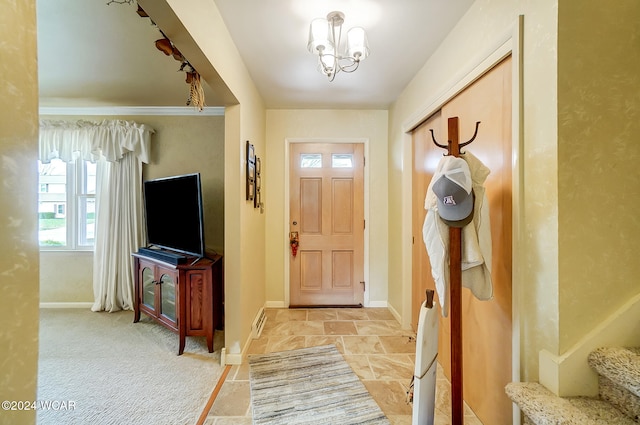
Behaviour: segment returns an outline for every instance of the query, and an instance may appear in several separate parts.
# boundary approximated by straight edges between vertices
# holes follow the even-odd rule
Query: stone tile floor
[[[261,354],[334,343],[369,391],[393,425],[411,424],[412,407],[406,398],[413,373],[415,357],[415,334],[411,331],[403,330],[390,312],[385,308],[340,309],[326,308],[320,309],[266,309],[267,321],[259,339],[252,340],[247,354]],[[210,410],[205,425],[252,424],[248,364],[245,360],[242,365],[232,367],[222,388]],[[439,366],[436,393],[436,425],[447,425],[451,424],[450,385]],[[483,425],[466,405],[464,423],[468,425]]]

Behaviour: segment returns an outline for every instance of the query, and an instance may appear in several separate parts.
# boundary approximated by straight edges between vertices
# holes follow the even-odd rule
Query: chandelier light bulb
[[[349,30],[347,34],[347,52],[348,56],[353,57],[359,60],[363,60],[368,56],[369,52],[368,44],[366,34],[362,27],[354,27]]]
[[[317,18],[312,21],[310,25],[309,35],[309,39],[307,47],[310,53],[318,54],[318,51],[325,49],[331,45],[330,36],[330,25],[326,18]]]

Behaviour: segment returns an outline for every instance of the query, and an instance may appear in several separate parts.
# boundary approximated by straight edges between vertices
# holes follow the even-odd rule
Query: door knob
[[[296,224],[297,226],[297,221],[294,220],[292,224],[295,226]]]
[[[293,231],[295,232],[290,232],[290,244],[292,252],[292,254],[294,258],[296,257],[299,245],[299,239],[298,232]]]

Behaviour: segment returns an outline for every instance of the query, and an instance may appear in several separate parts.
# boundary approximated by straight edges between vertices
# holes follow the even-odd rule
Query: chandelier
[[[341,47],[342,26],[344,22],[344,13],[337,11],[333,11],[328,14],[326,18],[318,18],[311,21],[307,47],[310,53],[318,55],[319,70],[328,77],[329,81],[333,81],[337,73],[341,71],[349,73],[354,71],[358,68],[360,61],[365,59],[369,54],[369,49],[366,34],[362,27],[353,27],[347,33],[346,50]]]

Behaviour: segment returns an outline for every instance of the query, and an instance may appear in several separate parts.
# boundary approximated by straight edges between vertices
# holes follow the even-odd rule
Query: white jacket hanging
[[[493,296],[491,274],[492,252],[489,206],[484,186],[485,181],[490,171],[484,164],[471,153],[467,152],[459,156],[468,163],[473,183],[473,190],[475,194],[474,210],[472,222],[462,228],[462,286],[470,289],[474,296],[481,300],[490,300]],[[424,207],[427,211],[423,227],[423,238],[431,264],[432,273],[441,307],[442,315],[446,317],[448,313],[449,273],[449,227],[439,217],[436,197],[432,190],[433,178],[427,190]]]

